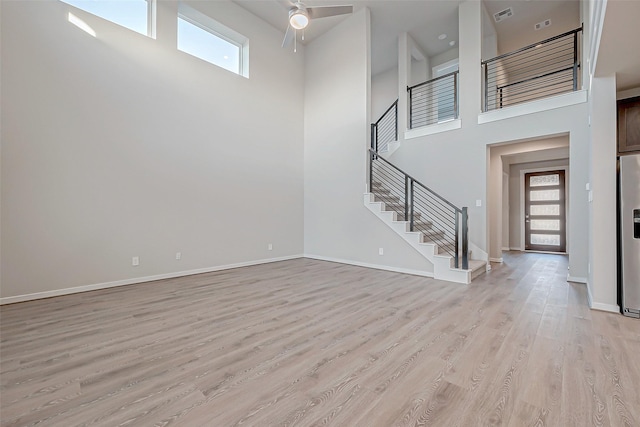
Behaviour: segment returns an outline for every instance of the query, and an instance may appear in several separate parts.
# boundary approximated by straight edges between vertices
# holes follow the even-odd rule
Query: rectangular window
[[[180,4],[178,19],[178,35],[177,46],[179,50],[194,56],[232,72],[248,78],[248,39],[196,10]]]
[[[61,1],[84,11],[132,30],[144,35],[152,36],[152,12],[153,0],[61,0]]]

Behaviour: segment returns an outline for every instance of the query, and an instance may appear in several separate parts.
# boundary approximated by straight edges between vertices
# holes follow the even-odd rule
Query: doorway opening
[[[571,253],[571,225],[569,147],[569,134],[561,134],[539,139],[513,141],[488,145],[487,208],[487,230],[489,257],[490,262],[502,262],[502,251],[533,251],[557,253]],[[531,188],[526,188],[526,181]],[[557,175],[552,177],[546,175]]]

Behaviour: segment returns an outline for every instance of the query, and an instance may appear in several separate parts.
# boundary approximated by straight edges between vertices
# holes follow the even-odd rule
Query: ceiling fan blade
[[[283,48],[288,46],[291,44],[295,37],[295,30],[289,25],[285,34],[282,45]]]
[[[349,5],[350,6],[335,6],[313,7],[308,7],[307,12],[310,18],[313,19],[333,16],[353,13],[353,6]]]

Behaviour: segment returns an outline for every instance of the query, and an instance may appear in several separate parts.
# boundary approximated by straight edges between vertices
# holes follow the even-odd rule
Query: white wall
[[[422,83],[430,79],[431,75],[431,67],[429,58],[426,54],[409,34],[408,36],[409,48],[410,58],[411,56],[408,82],[408,86],[413,86],[417,84]]]
[[[484,3],[482,3],[481,19],[482,25],[482,50],[481,54],[482,60],[485,60],[493,58],[497,56],[498,48],[498,41],[493,17],[489,15]]]
[[[433,271],[432,265],[425,260],[364,206],[363,195],[366,190],[368,133],[371,119],[368,109],[370,98],[370,15],[368,9],[363,9],[309,44],[305,54],[305,77],[304,200],[305,254],[314,257],[425,272]],[[380,247],[384,248],[384,256],[377,255]]]
[[[190,2],[193,6],[250,38],[250,76],[249,80],[175,50],[177,1],[158,2],[157,40],[142,36],[56,1],[2,1],[2,293],[3,298],[137,278],[301,254],[303,250],[303,48],[296,54],[280,47],[283,34],[231,2]],[[66,21],[69,9],[87,22],[98,33],[95,39]],[[131,267],[131,256],[140,256],[140,267]],[[182,252],[182,261],[174,259],[177,251]]]
[[[590,249],[589,253],[590,273],[587,280],[593,307],[608,310],[617,310],[617,281],[616,208],[616,143],[617,133],[616,80],[615,76],[594,78],[591,85],[590,101],[591,109],[591,137],[590,141],[591,159],[590,183],[593,196],[593,200],[589,206],[590,221],[589,228]]]
[[[573,188],[583,189],[588,181],[588,105],[584,103],[559,107],[555,106],[540,111],[509,118],[479,121],[479,115],[488,117],[492,114],[481,114],[481,77],[479,64],[481,60],[481,6],[479,2],[468,1],[461,4],[459,13],[460,43],[460,108],[461,129],[404,140],[402,147],[392,154],[391,160],[458,206],[469,206],[470,241],[484,250],[489,250],[489,237],[496,225],[491,226],[487,210],[489,170],[487,146],[505,142],[526,140],[555,135],[568,135],[570,156],[570,180]],[[571,241],[570,267],[573,276],[587,278],[588,217],[583,213],[587,211],[587,196],[585,191],[573,191],[570,195],[572,210],[569,233]],[[481,206],[476,206],[476,201],[480,201]]]
[[[429,57],[431,69],[432,68],[442,64],[449,62],[453,60],[458,59],[459,55],[459,47],[457,46],[450,49],[440,54]]]
[[[503,171],[502,186],[502,240],[501,244],[503,250],[509,250],[510,234],[510,229],[509,225],[510,219],[510,209],[509,192],[510,188],[509,181],[509,173]]]
[[[393,68],[375,75],[371,79],[371,109],[372,121],[374,122],[380,118],[384,113],[398,97],[398,71],[397,66]]]

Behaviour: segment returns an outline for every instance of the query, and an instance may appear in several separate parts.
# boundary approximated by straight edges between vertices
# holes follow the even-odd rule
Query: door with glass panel
[[[558,171],[549,171],[525,174],[525,250],[561,252],[566,252],[566,221],[565,198],[565,174],[563,169]]]

